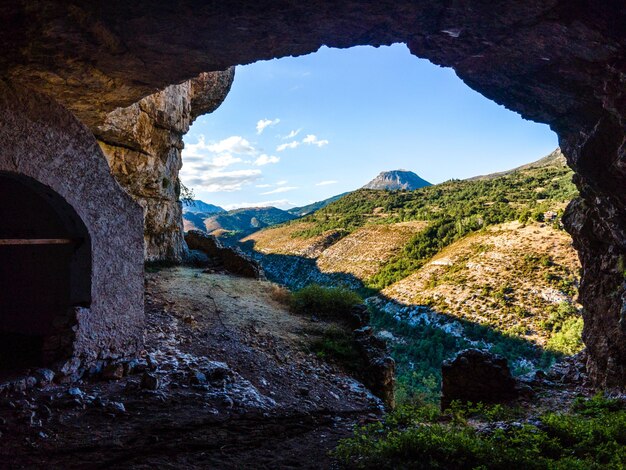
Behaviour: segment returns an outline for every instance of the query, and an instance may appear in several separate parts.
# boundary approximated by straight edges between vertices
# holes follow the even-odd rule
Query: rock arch
[[[25,333],[42,338],[44,358],[35,358],[28,366],[48,366],[69,377],[78,376],[88,368],[104,362],[134,354],[141,344],[143,324],[143,240],[141,228],[141,210],[116,183],[92,134],[66,110],[48,98],[0,81],[0,170],[2,191],[11,191],[12,200],[2,202],[2,212],[12,216],[1,220],[0,232],[4,240],[70,240],[74,247],[69,252],[44,255],[43,251],[26,256],[6,251],[2,268],[8,282],[19,282],[10,270],[27,269],[42,291],[30,293],[31,285],[23,292],[3,286],[3,307],[25,308],[8,319],[7,335]],[[51,299],[32,302],[12,297],[45,294]],[[14,318],[19,315],[31,316],[29,321],[43,323],[30,331],[24,321]],[[28,263],[23,266],[10,265],[9,260]],[[45,283],[52,283],[57,286],[45,292]]]
[[[530,119],[546,123],[559,135],[560,145],[574,171],[582,199],[572,204],[565,219],[584,263],[581,297],[586,309],[584,338],[589,352],[588,368],[597,385],[626,387],[626,283],[623,268],[626,246],[626,151],[624,134],[626,110],[626,11],[621,0],[597,2],[589,0],[438,0],[328,1],[303,2],[238,0],[226,2],[186,1],[177,3],[175,8],[167,1],[106,2],[48,1],[34,7],[24,0],[0,8],[3,27],[0,36],[6,51],[0,59],[1,75],[53,96],[95,131],[113,109],[128,106],[164,87],[187,80],[201,72],[220,70],[257,60],[313,52],[323,44],[334,47],[407,43],[413,54],[443,66],[451,66],[471,88]]]

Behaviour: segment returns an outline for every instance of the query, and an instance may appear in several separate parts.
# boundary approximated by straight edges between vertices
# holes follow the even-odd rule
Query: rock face
[[[214,260],[227,271],[233,274],[257,279],[264,278],[263,273],[258,264],[239,249],[235,247],[223,247],[219,241],[213,236],[209,235],[197,230],[191,230],[185,235],[185,239],[189,248],[193,250],[198,250],[205,253]]]
[[[366,326],[354,331],[355,342],[365,366],[359,374],[359,379],[371,390],[373,394],[381,398],[386,405],[391,408],[395,408],[395,361],[388,353],[385,341],[375,336],[371,327]]]
[[[626,148],[625,136],[626,118],[626,12],[621,1],[594,2],[558,0],[504,0],[496,3],[473,0],[442,2],[437,0],[281,2],[236,0],[229,2],[189,1],[175,9],[169,2],[111,0],[103,3],[51,0],[42,6],[23,0],[0,6],[0,41],[5,48],[0,58],[0,76],[52,96],[95,131],[113,109],[130,105],[166,86],[193,78],[201,72],[223,70],[232,65],[285,56],[311,53],[324,44],[332,48],[405,42],[413,54],[439,65],[451,67],[466,84],[494,101],[521,114],[524,118],[546,123],[558,134],[562,151],[576,173],[582,199],[569,207],[567,224],[581,253],[583,276],[580,293],[586,309],[584,338],[589,346],[589,371],[596,384],[626,388],[626,334],[620,322],[625,313],[623,277],[617,271],[626,252]]]
[[[204,73],[192,80],[168,87],[126,108],[118,108],[107,115],[103,124],[96,127],[94,131],[115,177],[122,186],[144,209],[145,258],[150,261],[159,260],[181,261],[186,251],[183,235],[182,207],[179,199],[181,190],[178,174],[182,165],[181,152],[183,145],[183,137],[196,117],[213,111],[219,106],[228,93],[234,77],[234,67],[224,72]]]
[[[426,186],[430,186],[431,184],[413,172],[404,170],[394,170],[392,171],[386,171],[382,172],[370,182],[363,186],[364,189],[385,190],[414,190]]]
[[[516,397],[518,393],[515,380],[511,374],[505,359],[485,351],[474,349],[468,349],[458,353],[454,359],[444,362],[442,366],[442,384],[441,405],[442,409],[448,408],[452,401],[469,402],[499,403],[506,402]]]

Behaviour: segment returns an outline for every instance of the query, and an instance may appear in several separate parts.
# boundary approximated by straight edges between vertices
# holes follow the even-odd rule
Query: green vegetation
[[[317,317],[338,320],[345,318],[349,313],[352,307],[362,302],[361,297],[356,293],[344,287],[325,287],[315,284],[310,284],[292,294],[291,307],[294,312],[319,316]]]
[[[491,352],[503,356],[508,360],[513,374],[517,375],[529,372],[519,359],[524,359],[543,369],[550,367],[561,355],[558,348],[553,351],[544,351],[541,347],[520,338],[512,332],[501,333],[488,326],[457,320],[464,328],[464,337],[457,337],[433,326],[423,325],[412,326],[406,322],[402,322],[377,309],[370,309],[371,325],[377,330],[389,331],[401,341],[389,341],[390,352],[396,363],[396,402],[400,404],[419,402],[434,403],[438,401],[441,384],[441,365],[443,361],[453,357],[456,353],[464,349],[476,346],[476,341],[488,346]]]
[[[362,364],[362,359],[355,345],[354,339],[351,332],[343,328],[335,326],[331,326],[324,331],[321,338],[312,342],[310,349],[321,359],[327,359],[339,363],[347,370],[357,372]]]
[[[546,347],[553,351],[569,355],[574,354],[582,350],[584,346],[581,339],[583,324],[583,319],[575,306],[568,302],[562,302],[557,305],[552,305],[548,307],[549,315],[546,321],[541,322],[541,327],[552,333]]]
[[[510,423],[490,431],[479,432],[467,422],[467,418],[476,412],[476,408],[468,410],[457,408],[442,414],[433,406],[421,407],[402,407],[387,416],[384,422],[371,424],[358,430],[353,438],[344,440],[335,451],[335,455],[343,465],[354,468],[443,469],[509,469],[514,468],[537,469],[623,469],[626,465],[626,410],[623,402],[598,397],[588,400],[577,400],[568,413],[545,413],[531,423]],[[478,413],[489,420],[501,418],[504,409],[490,410],[482,406]]]
[[[313,223],[292,236],[306,238],[319,235],[329,230],[340,230],[346,235],[367,224],[385,224],[417,220],[429,221],[428,227],[413,237],[400,253],[387,263],[385,267],[370,280],[370,287],[381,289],[405,277],[418,269],[443,248],[469,234],[495,224],[517,220],[543,220],[545,211],[551,210],[557,213],[552,223],[558,228],[562,206],[577,194],[571,179],[572,171],[564,166],[548,166],[521,170],[496,178],[480,180],[449,181],[441,184],[410,191],[359,190],[349,194],[299,221]]]
[[[559,330],[548,340],[547,347],[552,350],[560,352],[569,355],[580,352],[583,348],[582,337],[583,321],[582,317],[578,317],[574,318],[569,318],[562,323]]]

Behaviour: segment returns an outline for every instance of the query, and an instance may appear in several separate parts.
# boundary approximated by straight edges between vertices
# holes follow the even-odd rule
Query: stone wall
[[[87,229],[91,242],[91,273],[89,302],[83,297],[78,305],[70,305],[66,318],[59,319],[71,322],[74,336],[72,345],[64,362],[55,365],[57,370],[70,377],[76,377],[87,368],[98,363],[133,356],[142,345],[144,320],[143,299],[143,245],[141,209],[120,187],[111,175],[106,161],[91,132],[69,112],[49,98],[0,80],[0,171],[29,177],[44,185],[62,198],[71,206]],[[10,224],[11,220],[3,220],[2,224]]]
[[[145,259],[149,261],[162,260],[181,261],[186,251],[183,235],[182,208],[179,200],[180,192],[179,171],[182,165],[181,154],[183,147],[183,137],[196,117],[213,111],[222,103],[230,88],[234,75],[234,67],[222,72],[204,73],[193,79],[178,85],[173,85],[143,99],[129,107],[116,109],[107,115],[104,123],[96,127],[94,132],[116,179],[122,186],[144,210]]]

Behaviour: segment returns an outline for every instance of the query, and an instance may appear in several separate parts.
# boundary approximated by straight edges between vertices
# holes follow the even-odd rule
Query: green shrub
[[[498,469],[509,470],[515,468],[538,469],[622,469],[626,464],[626,411],[620,402],[597,398],[575,402],[570,413],[548,413],[539,417],[540,425],[516,423],[493,431],[478,432],[464,420],[469,414],[482,416],[488,420],[512,417],[511,412],[499,407],[489,408],[479,406],[472,409],[447,412],[448,417],[440,415],[434,408],[402,407],[387,416],[383,422],[371,424],[357,430],[354,437],[342,441],[334,453],[342,464],[353,468],[442,469]]]
[[[552,350],[560,352],[569,355],[574,354],[582,350],[584,346],[582,342],[582,337],[583,321],[582,317],[567,318],[561,325],[560,329],[551,336],[547,343],[547,347]]]
[[[363,301],[358,294],[344,287],[324,287],[316,284],[312,284],[297,291],[292,294],[291,307],[294,312],[318,316],[322,318],[341,319],[345,317],[355,305],[359,304]]]
[[[315,353],[320,359],[328,359],[337,362],[349,370],[354,371],[358,371],[361,364],[361,357],[359,352],[355,345],[353,336],[350,332],[338,327],[330,327],[324,331],[322,337],[314,341],[311,345],[311,351]]]

